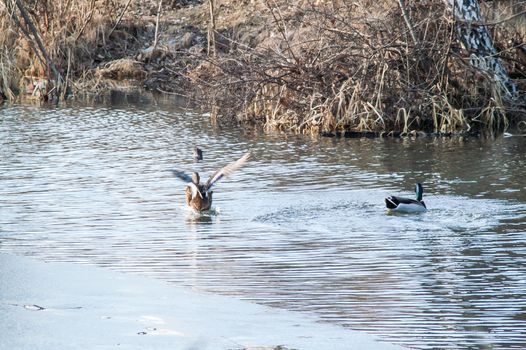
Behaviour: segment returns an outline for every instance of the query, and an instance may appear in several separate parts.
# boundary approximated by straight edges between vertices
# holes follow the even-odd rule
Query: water
[[[514,137],[491,140],[430,139],[406,140],[312,138],[226,126],[212,126],[206,117],[165,107],[120,105],[112,107],[80,107],[46,108],[16,106],[0,109],[0,249],[49,261],[63,261],[104,266],[116,270],[150,276],[200,290],[229,295],[267,305],[317,315],[321,320],[372,333],[388,341],[418,349],[523,349],[526,343],[526,138]],[[217,185],[212,214],[197,215],[184,206],[184,183],[172,176],[168,169],[198,170],[203,178],[238,157],[251,149],[254,158],[241,170]],[[388,215],[382,199],[391,193],[411,196],[416,180],[424,184],[424,198],[430,211],[419,215]],[[196,144],[204,150],[204,162],[194,163],[191,151]]]

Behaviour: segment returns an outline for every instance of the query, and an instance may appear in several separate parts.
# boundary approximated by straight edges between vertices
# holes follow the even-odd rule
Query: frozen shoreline
[[[0,349],[69,349],[272,349],[277,346],[300,350],[313,349],[365,349],[394,350],[403,348],[392,344],[379,342],[372,335],[318,322],[313,318],[302,314],[266,307],[227,297],[193,291],[148,278],[119,273],[96,267],[66,263],[48,263],[0,252],[0,328],[2,332],[0,339]]]

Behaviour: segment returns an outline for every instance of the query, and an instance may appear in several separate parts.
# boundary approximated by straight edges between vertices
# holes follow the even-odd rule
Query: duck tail
[[[395,198],[391,197],[386,197],[388,198],[385,198],[386,207],[389,209],[395,209],[397,208],[399,203],[398,202]]]

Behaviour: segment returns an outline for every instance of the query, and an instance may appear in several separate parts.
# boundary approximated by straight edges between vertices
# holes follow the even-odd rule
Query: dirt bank
[[[6,34],[0,41],[0,90],[8,100],[20,96],[46,100],[56,100],[70,95],[102,94],[112,89],[142,88],[153,91],[182,95],[195,99],[215,117],[299,132],[394,132],[403,134],[418,131],[442,133],[494,130],[501,131],[526,119],[523,96],[526,73],[526,34],[525,5],[515,1],[482,2],[484,13],[493,22],[490,27],[504,65],[519,90],[519,98],[505,99],[497,89],[491,77],[470,65],[470,53],[456,39],[455,24],[441,0],[433,0],[408,3],[404,19],[402,8],[394,1],[295,0],[291,1],[245,0],[215,0],[212,12],[209,1],[193,0],[163,1],[161,6],[151,1],[83,0],[77,1],[18,1],[27,12],[28,22],[15,1],[0,1],[0,30]]]

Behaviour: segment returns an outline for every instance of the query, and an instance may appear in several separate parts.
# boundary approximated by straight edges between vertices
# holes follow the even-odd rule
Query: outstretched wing
[[[245,163],[250,157],[250,152],[248,152],[239,159],[229,164],[217,171],[209,178],[205,184],[205,187],[207,191],[219,180],[224,177],[228,176],[235,171],[245,164]]]
[[[189,175],[182,171],[175,170],[171,170],[174,176],[175,176],[186,182],[192,182],[192,177]]]

